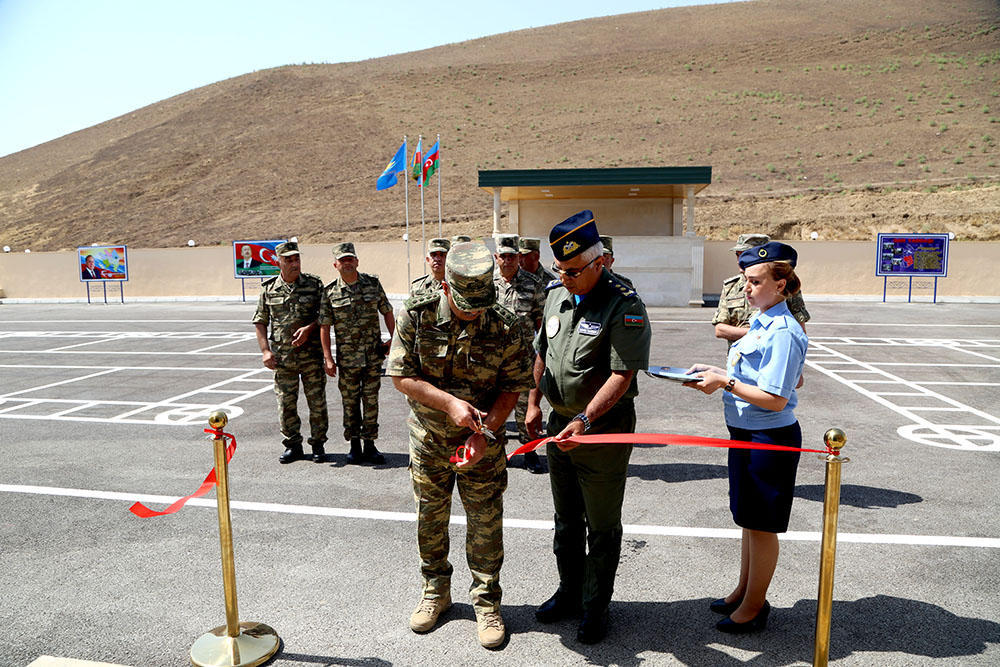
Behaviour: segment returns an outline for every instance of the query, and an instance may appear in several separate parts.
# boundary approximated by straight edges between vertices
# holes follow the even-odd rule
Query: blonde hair
[[[790,263],[779,261],[767,263],[771,278],[776,281],[779,280],[785,280],[786,284],[782,294],[786,297],[790,296],[798,292],[801,288],[801,282]]]

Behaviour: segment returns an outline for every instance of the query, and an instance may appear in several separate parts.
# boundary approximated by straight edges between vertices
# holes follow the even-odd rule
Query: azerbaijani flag
[[[397,184],[397,173],[406,171],[406,142],[404,141],[393,157],[389,162],[383,172],[377,180],[376,189],[381,190],[387,189]]]
[[[439,152],[439,141],[436,141],[423,161],[423,178],[425,182],[438,170]]]
[[[419,182],[421,178],[421,171],[423,162],[422,157],[422,140],[418,140],[418,144],[416,148],[411,166],[413,180]]]

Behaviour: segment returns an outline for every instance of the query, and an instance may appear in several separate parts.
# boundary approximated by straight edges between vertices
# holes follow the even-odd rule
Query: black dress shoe
[[[279,458],[279,463],[285,464],[300,460],[304,458],[303,452],[301,449],[291,448],[287,448]]]
[[[765,628],[768,616],[771,608],[768,602],[765,601],[764,605],[755,617],[747,622],[739,623],[733,621],[728,617],[720,621],[716,624],[716,628],[721,631],[730,634],[746,634],[760,631]]]
[[[567,617],[578,616],[581,610],[579,602],[574,602],[569,595],[557,590],[557,592],[545,602],[537,608],[535,614],[536,620],[543,624],[552,623]]]
[[[375,464],[383,464],[386,462],[385,458],[378,450],[375,445],[373,440],[364,440],[364,446],[362,456],[363,460]]]
[[[608,613],[606,608],[599,611],[585,611],[577,632],[577,641],[584,644],[595,644],[603,640],[607,633],[608,621]]]
[[[312,461],[316,463],[321,463],[325,461],[326,455],[325,451],[324,446],[312,447]]]
[[[541,462],[539,456],[536,452],[528,452],[524,454],[524,460],[525,468],[533,474],[544,474],[546,471],[544,466]]]
[[[710,611],[721,615],[728,616],[739,607],[742,602],[742,598],[739,599],[733,602],[726,602],[725,598],[720,598],[710,603]]]

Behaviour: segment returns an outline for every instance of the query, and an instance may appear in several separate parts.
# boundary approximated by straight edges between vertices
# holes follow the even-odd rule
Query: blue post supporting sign
[[[877,237],[876,262],[876,276],[884,276],[883,291],[883,302],[886,302],[887,277],[907,277],[909,281],[907,302],[912,302],[912,277],[934,277],[934,293],[933,300],[936,304],[937,278],[947,276],[949,241],[949,234],[886,234],[880,233]]]

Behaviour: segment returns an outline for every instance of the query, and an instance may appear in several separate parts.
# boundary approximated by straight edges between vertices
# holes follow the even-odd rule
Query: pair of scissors
[[[473,431],[480,434],[488,441],[496,442],[497,439],[493,432],[486,427],[482,420],[482,417],[477,411],[476,416],[476,427]],[[460,463],[466,461],[466,447],[464,444],[458,446],[454,455],[448,460],[452,463]]]

